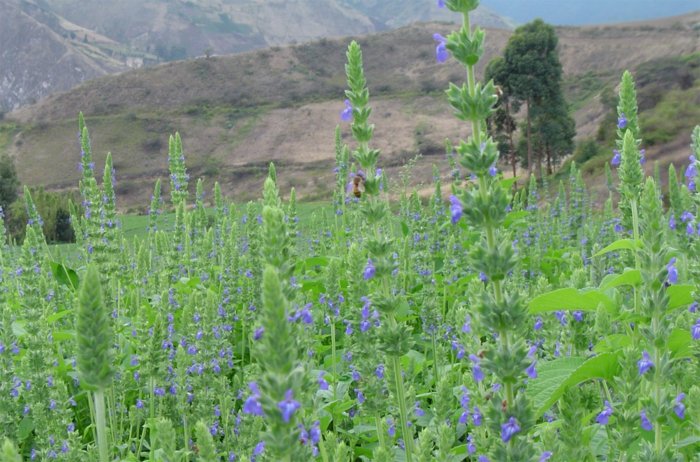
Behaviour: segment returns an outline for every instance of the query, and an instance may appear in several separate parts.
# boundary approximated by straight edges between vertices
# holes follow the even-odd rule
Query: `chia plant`
[[[451,11],[462,14],[463,22],[461,29],[445,37],[435,34],[437,61],[446,61],[448,52],[466,68],[466,83],[461,86],[451,83],[446,93],[456,117],[471,124],[472,132],[467,141],[460,141],[456,148],[461,165],[475,177],[474,183],[464,188],[455,187],[451,203],[451,213],[454,223],[458,223],[463,215],[472,226],[481,230],[481,238],[472,249],[469,260],[475,271],[482,275],[484,289],[476,302],[480,321],[486,331],[492,333],[497,339],[495,344],[488,342],[482,345],[481,357],[473,356],[474,368],[482,368],[487,371],[495,384],[485,422],[488,432],[478,432],[475,445],[483,455],[501,461],[525,461],[535,459],[535,449],[529,436],[534,424],[534,416],[523,389],[531,363],[522,333],[525,329],[526,313],[525,304],[516,290],[507,290],[506,279],[518,264],[510,237],[503,227],[509,201],[506,189],[500,184],[496,168],[499,156],[497,145],[485,132],[486,121],[492,113],[497,98],[493,81],[483,84],[476,80],[475,67],[483,54],[485,33],[481,28],[471,29],[470,13],[479,6],[479,0],[448,0],[442,3]],[[472,428],[481,426],[480,418],[475,420]]]

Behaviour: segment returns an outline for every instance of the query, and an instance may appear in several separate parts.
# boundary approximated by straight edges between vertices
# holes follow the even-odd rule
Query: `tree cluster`
[[[497,110],[489,122],[490,130],[501,145],[502,152],[510,152],[510,161],[515,175],[518,157],[522,158],[520,163],[528,169],[528,177],[536,166],[538,177],[542,176],[544,163],[550,174],[563,156],[570,154],[574,147],[575,123],[569,113],[562,89],[562,69],[557,50],[558,39],[554,28],[539,19],[518,28],[509,40],[503,55],[495,58],[487,66],[486,77],[498,85],[500,96]],[[516,145],[513,134],[518,127],[514,116],[525,105],[525,121],[522,128],[524,134]]]

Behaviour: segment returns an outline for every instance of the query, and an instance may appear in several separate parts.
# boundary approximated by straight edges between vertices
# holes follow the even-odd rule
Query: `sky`
[[[481,0],[481,4],[493,10],[499,14],[507,17],[519,24],[525,23],[537,18],[541,18],[546,22],[558,25],[574,25],[627,22],[679,15],[690,12],[700,10],[700,0]]]

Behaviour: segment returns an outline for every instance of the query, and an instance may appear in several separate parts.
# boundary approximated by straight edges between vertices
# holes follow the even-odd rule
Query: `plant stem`
[[[105,401],[104,390],[100,389],[94,392],[94,397],[96,422],[97,436],[97,442],[99,450],[100,462],[108,462],[109,460],[107,438],[106,428]]]
[[[406,462],[412,462],[413,446],[413,437],[408,426],[408,420],[403,379],[401,375],[401,371],[400,358],[397,356],[392,356],[392,367],[394,372],[394,376],[399,404],[400,417],[405,446],[405,458]]]

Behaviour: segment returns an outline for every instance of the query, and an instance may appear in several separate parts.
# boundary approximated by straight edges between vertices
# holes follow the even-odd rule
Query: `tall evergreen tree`
[[[528,174],[531,174],[536,162],[541,176],[543,156],[553,163],[557,153],[571,144],[573,122],[568,117],[566,106],[561,87],[562,69],[557,50],[558,39],[554,28],[539,19],[518,28],[509,40],[504,53],[503,62],[494,64],[494,80],[509,97],[509,102],[517,101],[526,105],[525,139],[527,146],[527,162]],[[540,148],[535,160],[535,147]]]

